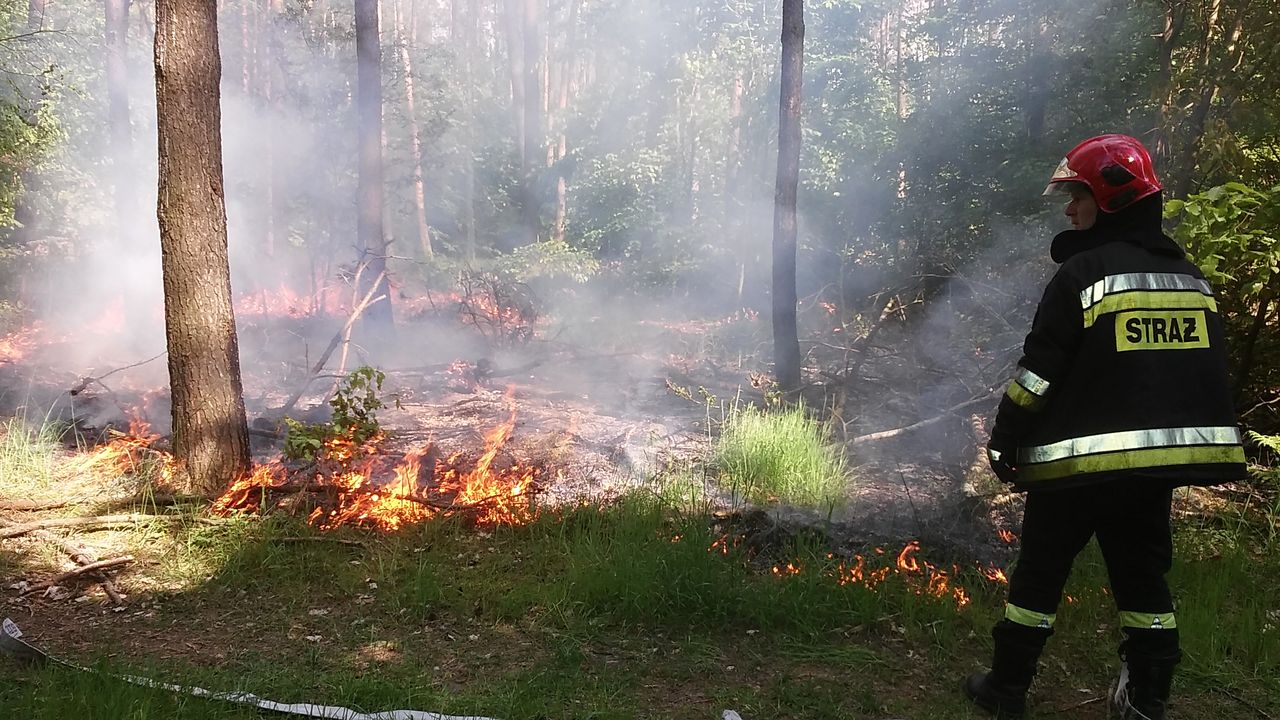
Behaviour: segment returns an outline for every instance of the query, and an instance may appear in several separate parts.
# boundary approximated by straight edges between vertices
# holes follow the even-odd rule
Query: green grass
[[[989,662],[989,627],[1000,615],[1004,589],[967,570],[957,578],[973,601],[959,609],[953,598],[922,595],[920,579],[894,574],[873,588],[835,583],[826,549],[803,537],[750,551],[744,543],[710,551],[723,536],[703,513],[689,511],[684,488],[667,496],[632,496],[615,503],[550,511],[523,527],[476,528],[457,520],[434,521],[388,535],[349,530],[324,535],[289,517],[249,518],[216,527],[195,522],[155,523],[124,534],[141,562],[122,578],[132,600],[126,613],[106,613],[91,603],[36,603],[47,612],[15,616],[32,639],[100,672],[18,668],[0,659],[0,707],[6,716],[50,720],[72,717],[139,720],[262,717],[251,709],[128,685],[109,674],[136,674],[223,691],[244,691],[284,702],[314,702],[373,711],[415,709],[503,718],[715,718],[727,707],[756,718],[978,718],[957,691],[959,678]],[[1173,718],[1254,718],[1280,712],[1280,551],[1261,524],[1225,514],[1177,526],[1178,558],[1172,576],[1186,658],[1177,679]],[[1033,700],[1040,717],[1102,718],[1101,704],[1066,710],[1103,692],[1116,669],[1117,624],[1100,554],[1091,544],[1077,563]],[[0,545],[4,568],[23,558],[12,546]],[[778,577],[770,568],[790,563],[803,571]],[[879,566],[894,561],[893,551],[870,555]],[[56,628],[62,644],[43,636]]]
[[[49,488],[54,482],[55,476],[54,450],[58,443],[58,435],[51,427],[32,424],[17,417],[0,424],[0,477],[3,483],[0,487],[11,493],[19,487],[26,490],[40,490]]]
[[[747,407],[732,410],[719,439],[714,464],[721,473],[721,483],[747,499],[757,503],[778,502],[827,510],[839,503],[846,485],[847,463],[841,452],[826,441],[820,424],[809,417],[803,407],[769,411]]]

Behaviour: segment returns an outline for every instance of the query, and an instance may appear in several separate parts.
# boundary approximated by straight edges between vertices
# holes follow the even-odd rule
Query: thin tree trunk
[[[366,279],[380,278],[376,295],[384,295],[386,299],[372,306],[365,315],[368,329],[376,336],[387,336],[392,330],[391,302],[385,278],[386,264],[386,247],[382,217],[383,195],[383,165],[381,149],[382,120],[381,54],[379,36],[379,9],[377,0],[354,0],[355,14],[357,69],[358,163],[359,172],[357,195],[357,240],[367,267],[365,275]],[[362,295],[370,289],[361,287]]]
[[[284,0],[267,0],[267,13],[266,44],[263,51],[262,75],[263,95],[266,107],[266,125],[267,141],[265,149],[266,181],[264,253],[266,257],[273,257],[275,252],[279,210],[277,206],[278,194],[278,176],[275,165],[275,147],[277,95],[273,80],[277,65],[275,54],[280,46],[277,23],[284,13]]]
[[[123,240],[132,235],[132,225],[137,221],[134,190],[136,179],[132,170],[132,138],[128,92],[128,77],[126,59],[130,0],[105,0],[105,48],[106,54],[105,73],[107,92],[111,166],[113,174],[114,201],[117,223],[117,237]]]
[[[469,0],[465,38],[463,46],[463,70],[464,74],[466,111],[468,121],[464,139],[465,150],[463,163],[464,173],[464,220],[466,237],[463,256],[469,261],[474,259],[476,247],[475,183],[475,167],[474,156],[475,132],[473,128],[475,120],[475,102],[474,95],[476,55],[480,31],[479,22],[480,11],[479,0]]]
[[[410,136],[413,185],[417,233],[420,246],[424,256],[428,260],[435,257],[426,216],[425,195],[425,186],[422,167],[422,157],[419,125],[416,116],[413,71],[408,40],[405,31],[400,0],[397,0],[396,28],[397,40],[404,78],[406,106]],[[411,4],[417,0],[409,0]]]
[[[537,189],[538,164],[543,153],[543,120],[545,102],[541,58],[543,44],[540,32],[540,12],[542,0],[524,0],[522,33],[523,65],[525,75],[524,88],[524,134],[525,161],[523,167],[522,245],[537,242],[540,226],[540,206]]]
[[[159,174],[157,214],[160,228],[168,356],[173,408],[173,447],[187,491],[213,495],[251,467],[229,272],[221,145],[219,84],[221,76],[216,10],[211,3],[201,0],[157,0],[154,44]]]
[[[799,390],[801,375],[797,322],[796,256],[797,252],[797,201],[799,166],[801,147],[801,113],[804,29],[803,0],[783,0],[782,49],[778,163],[775,196],[772,285],[772,314],[776,379],[784,392]]]
[[[567,120],[576,56],[578,37],[577,31],[582,0],[572,0],[569,13],[567,36],[563,62],[560,69],[557,120],[556,163],[562,163],[567,155]],[[564,243],[566,238],[567,210],[567,177],[561,164],[557,173],[556,206],[553,235],[556,242]]]

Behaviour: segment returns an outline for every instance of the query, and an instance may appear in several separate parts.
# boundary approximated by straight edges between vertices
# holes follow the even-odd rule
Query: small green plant
[[[323,454],[326,443],[339,439],[352,446],[360,446],[377,436],[382,431],[375,413],[386,406],[380,398],[385,373],[367,366],[363,366],[351,372],[342,382],[329,403],[332,410],[332,420],[327,423],[307,423],[290,418],[284,418],[287,429],[284,446],[284,455],[291,460],[313,460]]]
[[[829,509],[835,506],[841,498],[847,472],[847,462],[842,453],[827,442],[819,423],[807,415],[802,406],[771,411],[749,407],[733,409],[718,442],[715,466],[721,471],[721,481],[753,502],[780,502]]]

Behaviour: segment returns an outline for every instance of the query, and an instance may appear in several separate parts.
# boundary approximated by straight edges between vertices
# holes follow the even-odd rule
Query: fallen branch
[[[982,396],[971,399],[944,411],[940,415],[907,426],[891,430],[882,431],[856,437],[849,440],[847,444],[854,445],[874,441],[882,440],[894,437],[935,424],[951,416],[956,413],[974,406],[988,402],[1002,394],[1003,390],[998,388]]]
[[[82,549],[68,542],[45,530],[35,530],[30,532],[33,536],[56,545],[75,562],[82,565],[87,565],[97,561]],[[117,607],[124,604],[124,599],[110,578],[103,577],[102,584],[104,591]],[[13,528],[18,524],[0,517],[0,528]]]
[[[0,510],[13,511],[22,511],[27,512],[57,509],[81,502],[80,500],[38,501],[14,500],[16,501],[0,501]]]
[[[69,518],[54,518],[19,524],[12,524],[0,529],[0,539],[17,537],[39,530],[62,527],[99,528],[136,523],[151,520],[172,519],[176,516],[149,515],[145,514],[129,514],[125,515],[112,515]]]
[[[289,537],[277,538],[280,543],[297,543],[320,542],[334,543],[346,546],[359,547],[363,548],[365,544],[359,541],[335,538],[323,536],[315,536],[311,537]]]
[[[374,298],[374,294],[385,276],[385,270],[374,280],[364,298],[352,311],[344,325],[335,335],[317,361],[312,367],[308,376],[298,389],[286,402],[280,410],[281,415],[286,415],[297,403],[310,385],[322,371],[332,354],[349,334],[356,321],[365,310],[373,303],[385,299],[385,295]]]
[[[62,583],[87,573],[95,573],[122,566],[134,561],[133,557],[127,555],[82,565],[50,579],[31,586],[21,593],[23,595],[37,592]]]
[[[107,387],[100,381],[116,373],[141,366],[147,364],[167,355],[167,350],[151,358],[115,369],[96,377],[91,376],[82,378],[75,386],[68,390],[68,395],[75,396],[87,389],[88,385],[95,383]]]

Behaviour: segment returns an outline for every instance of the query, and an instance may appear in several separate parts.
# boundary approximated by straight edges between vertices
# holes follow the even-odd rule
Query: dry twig
[[[982,396],[971,399],[944,411],[940,415],[903,427],[864,435],[853,438],[848,441],[851,445],[891,438],[900,435],[935,424],[951,416],[955,413],[973,406],[988,402],[1002,393],[1002,389],[997,388]]]
[[[30,532],[33,536],[56,545],[75,562],[82,565],[87,565],[97,561],[82,549],[44,530],[35,530]],[[104,576],[101,582],[105,593],[118,606],[124,604],[124,599],[110,578]],[[0,528],[11,528],[17,526],[18,524],[0,517]]]
[[[65,527],[98,528],[137,523],[142,521],[164,519],[173,519],[175,516],[167,516],[136,514],[95,516],[71,518],[53,518],[18,524],[10,524],[0,529],[0,539],[11,538],[50,528]]]
[[[134,560],[133,556],[126,555],[82,565],[48,580],[33,585],[26,589],[22,594],[37,592],[62,583],[87,573],[99,573],[128,564]]]

